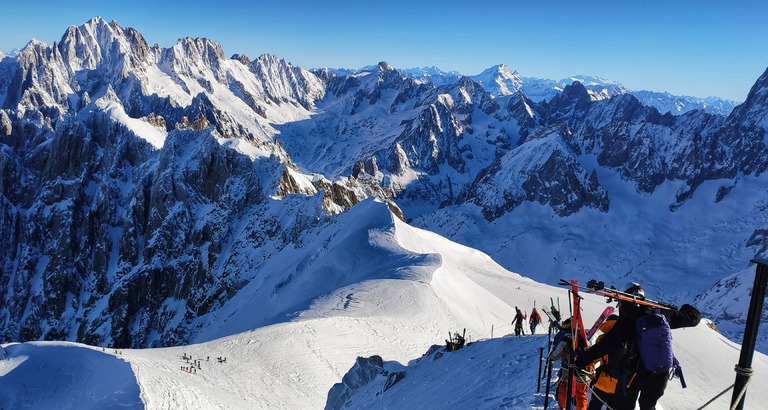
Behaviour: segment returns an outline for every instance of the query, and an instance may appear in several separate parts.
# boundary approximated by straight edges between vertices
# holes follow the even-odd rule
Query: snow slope
[[[284,263],[300,256],[298,252],[314,249],[312,259],[295,261],[319,268],[299,274],[287,286],[296,286],[290,294],[310,294],[321,283],[338,281],[339,285],[273,318],[272,325],[231,333],[253,321],[253,298],[260,293],[257,286],[247,286],[219,312],[218,320],[208,324],[207,336],[230,333],[226,336],[187,346],[106,352],[130,363],[134,380],[120,360],[89,364],[86,358],[105,357],[100,349],[80,345],[40,342],[5,346],[9,356],[0,362],[0,384],[18,387],[0,395],[0,407],[14,407],[23,402],[43,408],[56,399],[75,408],[88,408],[96,395],[94,378],[106,371],[121,376],[107,378],[106,389],[116,392],[109,396],[98,395],[101,405],[111,400],[135,407],[138,385],[142,403],[150,409],[200,408],[324,408],[332,385],[339,382],[358,356],[380,355],[391,366],[400,367],[421,356],[432,344],[443,344],[448,332],[466,328],[468,339],[480,342],[436,360],[413,363],[406,369],[406,378],[384,394],[354,397],[352,407],[429,408],[447,404],[462,404],[476,408],[541,408],[542,397],[535,395],[535,375],[539,348],[547,345],[544,337],[498,338],[509,331],[515,305],[529,312],[535,301],[540,307],[551,297],[558,298],[567,313],[567,290],[538,283],[505,270],[481,252],[453,243],[435,234],[408,226],[391,215],[384,205],[368,200],[339,216],[335,225],[325,228],[344,236],[342,253],[329,246],[336,240],[311,231],[303,238],[306,248],[286,249]],[[738,351],[735,345],[704,325],[695,329],[675,330],[676,350],[685,369],[689,388],[682,392],[671,384],[664,402],[671,408],[692,408],[729,384]],[[583,305],[586,323],[591,323],[606,305],[603,299],[587,295]],[[766,386],[767,357],[756,354],[757,375],[751,386]],[[37,389],[39,369],[43,368],[53,395],[40,396]],[[753,388],[748,395],[749,404],[768,400],[768,389]],[[184,356],[203,361],[193,374],[181,368],[190,366]],[[449,373],[460,368],[461,378]],[[61,365],[64,356],[71,364]],[[284,272],[296,267],[284,265]],[[352,275],[341,281],[337,276]]]
[[[399,363],[385,362],[383,368],[390,372],[400,371],[406,373],[403,379],[385,391],[386,377],[380,377],[357,389],[347,402],[351,408],[478,408],[543,409],[545,382],[540,385],[541,392],[536,395],[539,358],[539,348],[548,346],[546,336],[516,338],[511,336],[493,340],[483,340],[457,352],[445,353],[435,352],[403,366]],[[674,409],[692,409],[700,407],[731,384],[735,376],[731,369],[738,359],[738,346],[713,331],[705,322],[695,328],[674,330],[673,334],[676,354],[683,367],[687,388],[683,389],[677,379],[670,382],[657,408]],[[766,375],[756,375],[747,393],[746,409],[760,409],[765,395]],[[731,399],[730,392],[710,404],[710,408],[727,408]],[[765,368],[768,364],[766,355],[759,355],[753,363],[756,368]],[[557,408],[551,396],[548,408]]]
[[[3,387],[0,391],[0,408],[8,409],[19,408],[54,409],[98,409],[119,407],[129,409],[143,407],[135,374],[129,364],[112,354],[83,345],[65,342],[29,342],[21,344],[5,345],[7,355],[4,360],[0,360],[0,381]]]

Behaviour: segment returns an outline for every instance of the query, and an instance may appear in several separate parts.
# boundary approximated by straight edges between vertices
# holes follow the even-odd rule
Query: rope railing
[[[734,369],[737,374],[744,376],[747,380],[746,382],[739,392],[736,402],[730,407],[730,410],[734,410],[737,406],[737,404],[742,398],[745,393],[753,375],[754,375],[754,368],[743,368],[737,365],[736,365]],[[732,384],[696,410],[701,410],[708,406],[733,388],[734,388],[735,384]]]

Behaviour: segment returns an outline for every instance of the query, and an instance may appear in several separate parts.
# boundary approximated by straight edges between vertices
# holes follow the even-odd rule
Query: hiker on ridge
[[[529,319],[531,334],[535,334],[535,328],[536,328],[538,324],[542,322],[542,318],[534,306],[532,311],[530,319]]]
[[[548,357],[548,361],[561,360],[561,367],[558,373],[559,378],[555,389],[558,405],[562,408],[568,408],[568,399],[567,395],[569,379],[569,367],[571,363],[571,358],[573,350],[572,339],[571,319],[569,318],[562,323],[561,329],[555,337],[552,350]],[[575,410],[587,410],[587,390],[589,381],[586,371],[582,371],[573,378],[576,382],[572,388],[575,399]],[[580,334],[579,337],[579,346],[585,346],[586,342]]]
[[[620,301],[619,306],[619,318],[612,329],[598,342],[586,351],[577,356],[575,364],[578,368],[583,369],[598,358],[610,353],[615,348],[623,343],[633,347],[633,341],[637,341],[637,349],[630,347],[629,360],[622,367],[622,376],[628,373],[628,376],[620,378],[615,396],[616,404],[615,410],[634,409],[639,396],[640,410],[650,410],[655,409],[657,401],[663,394],[672,371],[679,371],[679,367],[672,355],[670,329],[696,326],[700,322],[701,314],[696,308],[688,304],[682,305],[680,309],[654,309],[649,306],[628,301]],[[647,349],[636,329],[636,324],[639,320],[645,329],[646,322],[649,327],[653,318],[658,318],[659,313],[666,322],[658,329],[666,330],[669,341],[662,347],[657,346]],[[645,292],[640,284],[632,282],[625,292],[635,296],[641,300],[645,299]],[[660,361],[675,362],[667,368],[655,371],[650,370],[646,367],[647,363]],[[621,386],[629,386],[623,390]]]
[[[589,401],[588,410],[601,410],[604,404],[613,409],[616,404],[614,402],[614,394],[619,376],[620,364],[627,352],[627,346],[624,344],[620,344],[609,353],[596,360],[593,364],[596,368],[596,376],[592,391],[592,395]],[[603,333],[596,339],[598,343],[612,328],[620,316],[611,313],[607,318],[598,328]]]
[[[526,316],[516,307],[516,315],[511,323],[514,327],[515,335],[518,337],[524,335],[523,324],[526,318]]]

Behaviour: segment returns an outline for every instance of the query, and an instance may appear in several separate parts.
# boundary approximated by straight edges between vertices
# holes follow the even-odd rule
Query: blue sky
[[[676,1],[548,1],[544,0],[485,2],[443,1],[270,1],[190,0],[182,2],[137,0],[113,5],[106,1],[30,1],[0,0],[0,52],[23,47],[32,37],[50,44],[59,40],[69,25],[80,25],[95,16],[117,21],[120,26],[137,28],[149,43],[169,48],[181,37],[207,37],[220,43],[227,54],[243,53],[253,58],[268,52],[304,68],[323,67],[357,68],[385,61],[397,68],[432,66],[473,75],[496,64],[504,64],[526,76],[559,79],[578,74],[595,75],[620,82],[632,90],[647,89],[701,97],[712,95],[742,101],[753,84],[768,66],[768,2]]]

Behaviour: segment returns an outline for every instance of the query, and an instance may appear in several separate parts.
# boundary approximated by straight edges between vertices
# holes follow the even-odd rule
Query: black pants
[[[658,400],[663,394],[667,385],[669,375],[667,372],[653,373],[646,371],[639,371],[622,397],[617,397],[617,405],[616,410],[631,410],[635,408],[636,402],[639,402],[640,410],[654,410]]]
[[[607,404],[611,408],[615,409],[615,405],[614,394],[608,393],[593,387],[592,393],[587,410],[598,410],[602,409],[604,404]]]

